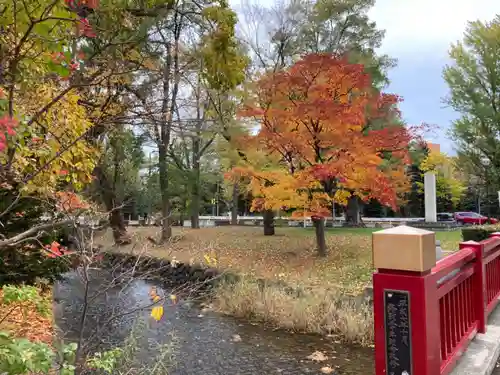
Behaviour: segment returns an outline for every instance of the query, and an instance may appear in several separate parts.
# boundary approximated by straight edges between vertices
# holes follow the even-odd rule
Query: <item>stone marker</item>
[[[433,172],[428,172],[424,174],[424,186],[425,208],[425,221],[433,223],[437,222],[436,186],[436,176]]]
[[[442,259],[445,255],[442,248],[441,247],[441,242],[440,240],[436,240],[435,242],[436,248],[436,261],[438,261]]]

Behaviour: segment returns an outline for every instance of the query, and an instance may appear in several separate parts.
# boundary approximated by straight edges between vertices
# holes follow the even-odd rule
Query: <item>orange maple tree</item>
[[[256,155],[255,161],[233,169],[231,175],[250,177],[250,188],[254,198],[252,210],[274,209],[294,209],[294,215],[311,216],[317,229],[318,239],[318,250],[324,251],[324,235],[320,234],[323,221],[319,219],[330,214],[332,200],[343,205],[353,193],[364,200],[375,199],[384,204],[396,209],[398,194],[408,185],[404,167],[409,161],[408,145],[412,137],[410,130],[398,124],[380,127],[370,127],[368,122],[385,117],[396,108],[399,98],[394,95],[380,93],[374,89],[370,78],[362,65],[349,63],[347,59],[328,54],[312,54],[305,57],[286,70],[264,76],[258,81],[249,101],[240,113],[242,117],[255,120],[260,126],[256,135],[250,135],[240,140],[240,145]]]

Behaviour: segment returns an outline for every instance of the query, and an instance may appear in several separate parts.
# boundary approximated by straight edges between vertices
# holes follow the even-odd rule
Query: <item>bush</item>
[[[56,259],[48,258],[41,250],[42,246],[50,244],[54,241],[60,242],[64,245],[67,229],[62,228],[55,230],[48,230],[37,235],[36,239],[26,241],[15,247],[2,249],[2,255],[0,259],[0,286],[7,284],[33,284],[36,280],[41,278],[52,282],[69,269],[68,259]],[[1,226],[0,235],[9,238],[21,233],[41,223],[41,218],[44,213],[51,212],[52,203],[33,197],[25,197],[17,199],[15,190],[0,189],[0,210],[3,214],[0,221]]]
[[[462,237],[464,241],[474,241],[479,242],[488,238],[495,232],[500,232],[500,225],[496,224],[497,225],[487,225],[467,227],[462,229]]]
[[[39,279],[44,279],[52,282],[60,278],[61,274],[67,272],[70,268],[70,264],[67,259],[63,259],[63,257],[55,258],[50,258],[38,249],[25,249],[14,248],[2,250],[2,257],[0,257],[0,286],[8,284],[27,284],[32,285]]]

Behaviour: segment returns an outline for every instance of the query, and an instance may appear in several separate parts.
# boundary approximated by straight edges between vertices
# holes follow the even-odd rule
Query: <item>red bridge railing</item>
[[[435,267],[425,273],[379,269],[374,275],[375,349],[376,375],[406,374],[411,375],[446,375],[450,373],[477,333],[486,333],[486,319],[500,301],[500,234],[495,234],[490,238],[479,243],[470,241],[462,243],[459,250],[437,262]],[[411,343],[406,347],[396,338],[402,333],[388,333],[387,324],[387,302],[386,293],[393,290],[408,293],[410,301],[409,306]],[[400,346],[391,349],[390,340]]]
[[[500,234],[495,234],[489,239],[482,242],[484,249],[483,262],[485,266],[485,285],[486,291],[485,295],[487,307],[487,315],[489,315],[499,302],[500,292]]]

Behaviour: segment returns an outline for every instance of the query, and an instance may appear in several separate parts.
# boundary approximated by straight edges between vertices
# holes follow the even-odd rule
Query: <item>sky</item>
[[[454,155],[454,147],[447,134],[452,121],[459,116],[442,102],[447,93],[447,87],[442,77],[442,71],[445,65],[450,63],[448,53],[451,43],[461,40],[468,21],[479,20],[490,21],[496,14],[500,14],[500,0],[377,0],[375,6],[369,13],[370,18],[376,22],[379,29],[387,30],[381,51],[398,60],[398,66],[389,72],[391,83],[386,91],[400,95],[404,101],[401,105],[403,116],[408,124],[418,124],[425,123],[437,126],[436,130],[426,136],[428,141],[439,143],[442,151]],[[249,0],[263,5],[272,4],[275,0]],[[238,8],[240,0],[233,0],[230,2]]]
[[[398,66],[390,71],[389,76],[391,83],[387,90],[402,96],[404,100],[401,107],[404,118],[410,124],[428,123],[439,126],[434,135],[429,133],[428,140],[440,143],[442,151],[453,154],[453,145],[446,134],[452,121],[459,115],[444,104],[442,99],[448,94],[447,86],[442,77],[443,66],[452,62],[447,58],[450,44],[462,39],[468,21],[479,20],[490,21],[496,14],[500,14],[500,0],[495,0],[377,0],[376,5],[369,14],[379,27],[387,31],[381,50],[389,55],[398,59]]]

